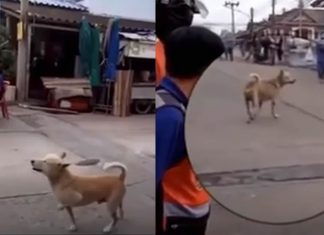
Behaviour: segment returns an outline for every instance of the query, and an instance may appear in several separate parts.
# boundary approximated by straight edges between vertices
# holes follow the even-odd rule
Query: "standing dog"
[[[282,70],[281,69],[276,78],[268,80],[262,80],[260,76],[255,73],[251,73],[250,76],[253,80],[247,83],[244,90],[244,96],[248,117],[247,123],[249,123],[254,120],[255,120],[261,109],[264,102],[269,101],[271,102],[271,112],[273,116],[276,120],[279,116],[275,111],[276,100],[278,96],[280,91],[285,85],[289,84],[293,84],[297,81],[293,77],[292,79],[289,73]],[[255,110],[253,115],[250,108],[251,103]]]
[[[48,179],[54,193],[60,204],[61,209],[65,209],[68,213],[72,223],[69,229],[71,231],[76,231],[77,228],[72,208],[75,207],[87,205],[94,202],[101,203],[106,203],[107,208],[112,220],[103,230],[104,233],[109,232],[114,228],[118,220],[117,212],[119,208],[120,218],[123,218],[123,209],[122,204],[124,196],[126,192],[125,181],[127,169],[125,165],[117,162],[105,163],[103,168],[106,170],[113,168],[119,168],[121,172],[120,176],[78,176],[71,173],[68,168],[69,164],[63,162],[64,157],[67,155],[64,153],[60,156],[53,154],[47,154],[43,160],[32,160],[31,163],[33,170],[43,173]]]

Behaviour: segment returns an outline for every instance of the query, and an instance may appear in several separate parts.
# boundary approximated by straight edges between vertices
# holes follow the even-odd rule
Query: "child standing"
[[[9,117],[6,102],[5,97],[6,87],[6,83],[4,79],[3,66],[2,61],[0,61],[0,105],[2,112],[4,118],[9,119]]]
[[[5,85],[4,81],[3,68],[1,60],[0,63],[0,105],[3,101],[5,90]]]

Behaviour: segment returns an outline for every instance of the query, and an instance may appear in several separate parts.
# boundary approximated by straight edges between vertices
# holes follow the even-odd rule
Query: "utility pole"
[[[235,20],[234,7],[238,7],[239,6],[239,2],[233,3],[235,2],[227,1],[225,3],[225,7],[228,7],[229,6],[231,10],[232,22],[232,33],[235,34]]]
[[[250,24],[251,24],[250,28],[251,32],[251,36],[253,36],[254,30],[254,9],[252,6],[250,9],[250,15],[251,19]]]
[[[276,0],[272,0],[272,19],[271,26],[272,30],[271,28],[270,38],[274,39],[273,38],[273,37],[275,34],[275,28],[276,24],[275,15],[275,10]],[[271,65],[274,65],[275,63],[275,54],[274,50],[270,50],[271,54],[270,52],[271,60]]]
[[[302,38],[302,18],[304,5],[303,0],[299,0],[298,6],[299,10],[299,38]]]
[[[16,84],[18,92],[18,97],[17,97],[19,102],[25,101],[27,98],[27,90],[26,92],[27,84],[26,76],[27,72],[27,66],[28,62],[27,58],[28,32],[27,27],[28,29],[28,14],[29,0],[20,0],[20,21],[18,25],[18,33],[17,37],[18,41],[18,45],[17,66],[17,77]]]
[[[276,0],[272,0],[272,22],[271,23],[272,27],[272,31],[274,31],[276,21],[275,23],[275,10]]]

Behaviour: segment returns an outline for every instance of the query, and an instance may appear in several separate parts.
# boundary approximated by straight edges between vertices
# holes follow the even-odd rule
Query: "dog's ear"
[[[61,166],[64,168],[66,168],[71,165],[69,163],[65,163]]]
[[[63,152],[60,157],[62,159],[64,159],[66,156],[66,152]]]
[[[279,73],[280,78],[281,77],[284,76],[284,70],[282,68]]]

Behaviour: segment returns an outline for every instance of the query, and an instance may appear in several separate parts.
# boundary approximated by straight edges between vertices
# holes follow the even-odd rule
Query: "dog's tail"
[[[254,79],[255,82],[260,82],[261,80],[261,78],[259,74],[255,73],[252,73],[248,76],[253,79]]]
[[[126,166],[126,165],[123,164],[119,162],[109,162],[104,164],[103,168],[105,171],[110,169],[113,168],[119,168],[121,171],[120,179],[125,182],[126,174],[128,170]]]

